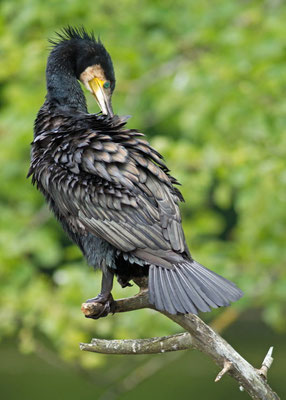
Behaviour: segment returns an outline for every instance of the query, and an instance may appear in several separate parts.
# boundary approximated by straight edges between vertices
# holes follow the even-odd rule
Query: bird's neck
[[[54,105],[66,108],[77,111],[87,112],[87,108],[86,101],[84,94],[78,81],[73,70],[72,65],[60,63],[50,63],[48,62],[46,74],[47,86],[47,100]]]

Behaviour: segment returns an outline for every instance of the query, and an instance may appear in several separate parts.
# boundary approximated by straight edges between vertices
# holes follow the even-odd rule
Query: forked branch
[[[220,336],[197,316],[192,314],[181,315],[173,315],[159,311],[185,329],[188,333],[160,338],[155,338],[142,340],[111,340],[113,341],[95,339],[89,344],[80,344],[81,350],[110,354],[142,354],[166,351],[182,350],[188,348],[193,348],[201,351],[209,356],[223,370],[217,375],[216,382],[226,373],[233,377],[245,391],[249,394],[252,399],[259,400],[279,400],[278,396],[270,387],[266,382],[265,373],[261,372],[265,370],[265,363],[268,371],[271,364],[269,362],[271,355],[268,356],[267,362],[263,361],[263,365],[259,371],[251,365],[243,358]],[[148,302],[148,292],[146,288],[146,281],[136,282],[141,288],[140,293],[132,297],[115,301],[115,313],[137,310],[144,308],[149,308],[156,309]],[[88,317],[92,317],[100,312],[101,305],[97,303],[84,303],[82,306],[83,313]],[[178,348],[173,347],[177,344]]]

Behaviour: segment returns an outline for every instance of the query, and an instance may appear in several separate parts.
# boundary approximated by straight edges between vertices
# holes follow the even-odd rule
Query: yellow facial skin
[[[95,77],[95,78],[92,79],[88,81],[88,84],[103,114],[113,117],[113,113],[111,103],[111,97],[110,90],[104,88],[105,81]]]

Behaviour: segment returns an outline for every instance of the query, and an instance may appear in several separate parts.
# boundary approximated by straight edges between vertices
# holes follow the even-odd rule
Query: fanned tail
[[[186,260],[185,262],[174,265],[173,269],[164,268],[159,266],[151,265],[149,269],[149,301],[159,310],[166,311],[171,314],[184,313],[189,313],[196,314],[200,311],[205,312],[210,311],[210,309],[228,305],[242,297],[243,293],[235,284],[203,266],[194,260],[190,261]]]

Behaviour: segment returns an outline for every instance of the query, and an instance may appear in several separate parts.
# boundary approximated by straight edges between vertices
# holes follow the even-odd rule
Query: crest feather
[[[60,44],[61,43],[71,40],[83,40],[92,42],[95,44],[102,44],[100,40],[101,39],[96,40],[95,37],[94,32],[88,33],[83,26],[76,27],[66,26],[68,27],[64,27],[61,31],[57,32],[56,33],[56,38],[52,39],[49,39],[49,43],[54,47]]]

